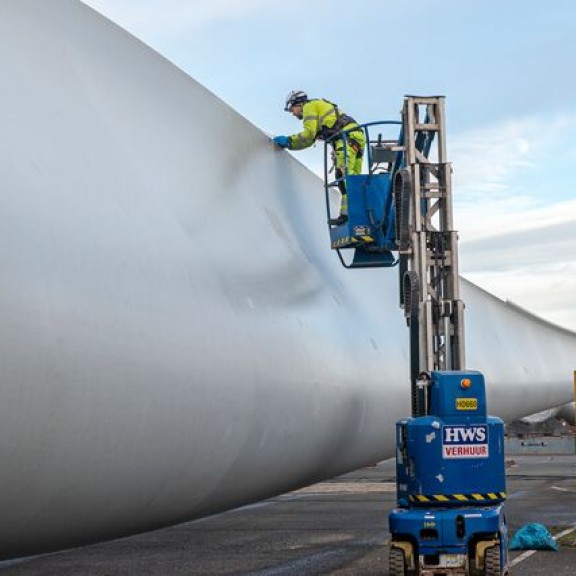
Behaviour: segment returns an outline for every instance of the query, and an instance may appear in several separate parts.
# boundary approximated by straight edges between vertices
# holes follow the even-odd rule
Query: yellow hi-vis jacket
[[[289,137],[290,144],[289,148],[293,150],[299,150],[309,147],[318,139],[326,139],[343,130],[349,129],[357,125],[353,119],[339,111],[336,105],[324,99],[314,99],[303,104],[303,130],[299,133]],[[355,133],[349,136],[354,139]]]
[[[318,139],[326,140],[330,138],[344,130],[349,130],[358,126],[354,119],[338,110],[336,105],[324,99],[317,99],[306,102],[303,106],[303,131],[289,137],[289,148],[294,151],[309,147]],[[363,129],[359,129],[348,133],[345,147],[341,138],[336,138],[331,141],[335,154],[335,165],[336,169],[349,174],[360,174],[362,170],[363,154],[366,141]]]

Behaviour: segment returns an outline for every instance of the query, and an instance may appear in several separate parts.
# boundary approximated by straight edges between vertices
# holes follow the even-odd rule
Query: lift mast
[[[401,302],[410,330],[411,352],[412,416],[423,416],[426,411],[426,392],[420,384],[420,374],[434,371],[463,370],[465,366],[464,337],[464,304],[460,298],[458,267],[457,233],[453,228],[451,164],[447,162],[444,103],[443,96],[426,97],[406,96],[403,108],[403,130],[405,165],[395,175],[393,187],[396,212],[396,234],[399,251],[399,266],[401,286]]]

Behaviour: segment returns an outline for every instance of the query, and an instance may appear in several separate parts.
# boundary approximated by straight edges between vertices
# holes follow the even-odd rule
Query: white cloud
[[[530,119],[510,121],[502,125],[489,127],[454,137],[449,150],[454,169],[454,183],[459,195],[464,196],[470,200],[480,195],[505,193],[510,189],[510,178],[520,170],[530,169],[533,165],[538,146],[536,138],[538,122]]]
[[[542,206],[535,200],[529,197],[518,198],[508,197],[509,198],[487,199],[473,203],[466,203],[458,205],[455,212],[455,226],[460,232],[461,241],[472,241],[483,238],[485,239],[529,231],[536,233],[540,230],[572,222],[576,230],[576,200],[566,200]]]
[[[466,240],[543,227],[570,220],[576,205],[573,201],[557,201],[572,184],[570,165],[575,152],[572,137],[576,124],[576,116],[558,115],[550,118],[528,118],[512,120],[497,126],[493,126],[460,135],[454,138],[449,150],[454,168],[454,196],[456,227],[460,230],[462,238]],[[564,170],[559,171],[555,168],[563,163]]]
[[[464,273],[465,277],[476,284],[505,300],[509,300],[536,314],[549,321],[569,329],[576,331],[576,306],[574,302],[574,295],[576,291],[576,263],[553,263],[543,266],[536,271],[532,269],[510,269],[498,272],[472,272]]]
[[[452,157],[454,168],[454,182],[460,193],[465,194],[472,199],[481,195],[506,193],[510,187],[508,178],[521,169],[529,169],[531,165],[530,160],[531,145],[528,140],[513,134],[505,135],[487,132],[483,134],[479,134],[462,144],[461,149],[456,144]]]
[[[576,116],[558,115],[544,118],[534,117],[514,120],[456,136],[449,149],[454,168],[455,227],[460,231],[460,270],[467,278],[503,299],[508,299],[554,323],[576,331],[576,306],[573,296],[576,292],[576,206],[571,167],[575,152],[572,136],[576,127]]]

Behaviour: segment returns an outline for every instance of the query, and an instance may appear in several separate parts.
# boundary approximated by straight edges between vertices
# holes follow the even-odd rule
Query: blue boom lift
[[[410,338],[411,416],[397,422],[396,430],[397,507],[389,515],[390,534],[389,575],[394,576],[500,576],[508,573],[507,525],[503,505],[505,498],[504,427],[501,419],[487,415],[484,378],[481,373],[465,369],[464,338],[464,305],[459,296],[457,237],[452,224],[451,166],[446,160],[444,97],[406,96],[400,122],[379,122],[362,125],[367,141],[367,174],[343,176],[330,181],[328,168],[329,148],[325,148],[325,182],[327,211],[330,220],[332,191],[345,185],[348,196],[349,216],[347,223],[330,227],[331,244],[346,268],[398,267],[400,283],[400,301],[409,329]],[[397,129],[393,138],[373,135],[378,130]],[[348,138],[345,132],[336,137]]]

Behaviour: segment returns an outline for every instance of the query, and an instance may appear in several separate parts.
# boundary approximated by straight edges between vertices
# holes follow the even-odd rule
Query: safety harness
[[[322,140],[329,140],[340,133],[344,128],[350,124],[357,124],[357,122],[350,116],[341,112],[336,104],[326,99],[321,99],[334,107],[318,120],[321,126],[315,138]],[[362,154],[362,145],[350,135],[354,132],[353,131],[349,133],[347,138],[349,143],[361,157]],[[324,118],[325,118],[333,112],[336,114],[337,119],[332,127],[325,126],[323,123]],[[336,149],[336,143],[340,141],[342,146],[344,144],[341,140],[336,141],[332,140],[332,146]]]
[[[326,99],[321,99],[334,107],[318,120],[321,126],[316,136],[317,139],[328,140],[336,135],[343,130],[344,127],[351,123],[356,123],[356,121],[350,116],[339,111],[338,106],[334,103]],[[322,124],[325,117],[331,114],[333,111],[337,118],[333,126],[329,127]]]

